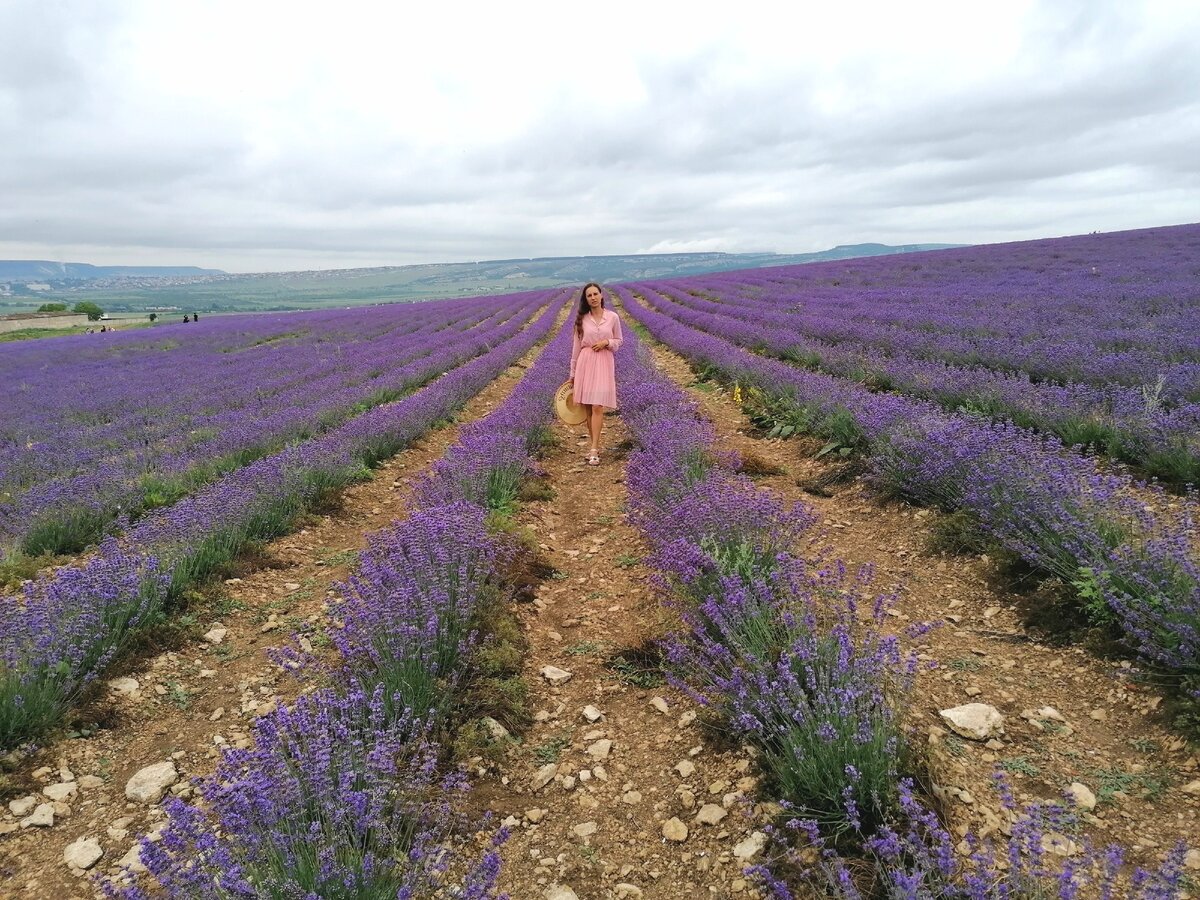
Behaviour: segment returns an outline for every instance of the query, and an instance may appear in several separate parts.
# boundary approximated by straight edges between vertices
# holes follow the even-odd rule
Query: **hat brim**
[[[573,396],[573,384],[568,380],[557,390],[554,399],[554,411],[559,420],[568,425],[580,425],[587,419],[587,412],[583,405],[576,402]]]

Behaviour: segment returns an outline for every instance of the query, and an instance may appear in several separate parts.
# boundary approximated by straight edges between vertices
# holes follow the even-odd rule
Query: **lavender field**
[[[637,867],[605,864],[587,838],[622,833],[640,848],[720,841],[717,821],[742,838],[734,851],[712,843],[699,856],[728,862],[747,896],[926,897],[1180,897],[1189,886],[1184,826],[1164,815],[1168,833],[1129,850],[1107,835],[1084,833],[1091,811],[1046,795],[1068,782],[1013,789],[1008,776],[1035,770],[1025,755],[997,776],[995,822],[957,821],[942,806],[921,712],[943,623],[910,615],[905,585],[887,587],[822,546],[839,499],[817,510],[790,476],[767,483],[728,441],[736,437],[857,482],[876,508],[952,524],[963,558],[1002,559],[1081,632],[1105,634],[1123,673],[1188,710],[1200,691],[1200,502],[1200,225],[612,285],[606,291],[627,326],[617,363],[622,405],[601,470],[579,464],[571,432],[552,423],[550,399],[568,371],[577,289],[332,312],[241,317],[0,347],[11,410],[0,426],[0,538],[7,567],[34,566],[34,575],[0,602],[0,749],[20,765],[94,766],[89,733],[62,738],[80,705],[94,703],[145,634],[190,617],[198,587],[243,589],[230,568],[250,549],[317,523],[306,516],[442,427],[467,404],[498,395],[425,463],[371,496],[404,487],[403,508],[367,533],[361,510],[348,510],[331,550],[357,528],[365,543],[314,562],[350,555],[346,574],[314,592],[298,580],[283,591],[313,603],[279,627],[276,593],[246,594],[237,658],[223,624],[185,652],[158,655],[139,677],[221,662],[234,668],[220,709],[199,716],[175,681],[146,726],[173,747],[196,734],[192,781],[131,827],[146,835],[95,882],[106,897],[506,897],[502,866],[520,869],[559,827],[568,849],[545,856],[512,896],[545,896],[550,872],[590,871],[597,896],[644,896],[608,883]],[[661,654],[653,673],[706,718],[690,733],[696,710],[665,726],[661,681],[607,663],[572,681],[617,618],[626,644]],[[714,734],[747,750],[738,774],[684,787]],[[469,781],[502,773],[485,793],[512,815],[503,828],[462,811]],[[736,408],[723,424],[702,414],[694,397],[718,390]],[[293,695],[259,713],[246,698],[255,679]],[[4,833],[32,853],[34,823],[15,814]],[[646,896],[673,896],[661,872],[643,881]]]

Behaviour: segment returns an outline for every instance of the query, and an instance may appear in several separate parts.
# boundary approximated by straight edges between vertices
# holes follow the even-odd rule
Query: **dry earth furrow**
[[[170,792],[189,796],[188,778],[212,771],[221,743],[247,746],[254,717],[294,697],[300,686],[267,659],[266,649],[286,644],[295,623],[320,620],[331,585],[347,576],[355,555],[366,546],[366,535],[403,516],[411,483],[457,441],[460,426],[485,415],[501,403],[542,348],[541,343],[467,404],[453,424],[435,430],[377,468],[373,480],[347,488],[328,514],[310,516],[302,530],[269,543],[259,553],[239,561],[241,577],[227,580],[221,593],[190,612],[202,618],[190,639],[178,648],[139,660],[108,676],[108,691],[81,715],[106,724],[95,736],[82,740],[64,740],[46,748],[20,767],[29,790],[16,793],[17,799],[62,782],[75,783],[76,791],[58,806],[54,827],[13,831],[0,837],[0,896],[62,900],[96,896],[89,879],[64,863],[64,849],[79,838],[96,838],[105,853],[93,871],[112,871],[138,838],[164,819],[161,806],[125,800],[126,781],[143,767],[173,759],[180,776]],[[203,639],[216,625],[225,630],[218,643]],[[0,830],[18,819],[4,808]]]
[[[536,534],[543,553],[560,574],[541,583],[534,601],[521,610],[530,644],[525,670],[536,720],[520,745],[511,749],[501,768],[502,781],[481,782],[476,798],[513,827],[513,835],[503,849],[502,887],[515,898],[704,898],[757,895],[746,884],[734,848],[755,830],[754,781],[746,753],[727,747],[700,726],[693,702],[664,684],[638,684],[620,676],[606,663],[620,651],[641,646],[666,630],[670,617],[646,582],[648,572],[637,561],[646,550],[636,531],[624,519],[624,460],[609,450],[598,468],[585,466],[583,431],[558,426],[561,444],[544,462],[556,495],[550,500],[524,504],[519,519]],[[625,436],[619,418],[609,416],[604,443],[616,447]],[[570,673],[569,679],[556,684],[542,672],[549,665]],[[674,819],[672,838],[664,837],[664,823]]]

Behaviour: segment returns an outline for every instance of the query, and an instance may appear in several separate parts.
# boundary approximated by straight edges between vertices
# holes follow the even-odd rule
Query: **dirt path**
[[[709,384],[698,386],[686,361],[655,343],[652,350],[661,369],[692,395],[717,426],[722,445],[779,467],[784,472],[758,481],[789,500],[800,500],[817,510],[821,522],[817,545],[849,563],[874,565],[878,590],[900,589],[899,622],[941,620],[947,624],[924,637],[915,649],[940,667],[919,677],[911,720],[921,735],[928,734],[933,770],[953,823],[991,830],[999,804],[989,783],[997,765],[1008,772],[1020,800],[1060,797],[1075,782],[1083,785],[1099,800],[1093,812],[1084,814],[1095,842],[1124,844],[1134,862],[1150,863],[1182,837],[1194,847],[1199,787],[1196,750],[1167,728],[1160,697],[1132,680],[1126,663],[1101,659],[1077,646],[1053,647],[1021,624],[1022,598],[996,585],[995,565],[985,556],[948,556],[927,549],[935,512],[877,499],[860,479],[833,488],[831,498],[809,495],[796,484],[829,470],[825,463],[812,459],[819,443],[759,439],[729,392]],[[973,702],[995,705],[1005,717],[1005,735],[990,745],[960,739],[946,731],[938,710]]]
[[[0,896],[60,900],[95,896],[90,880],[64,862],[64,849],[79,838],[94,838],[105,853],[93,871],[114,870],[141,835],[163,820],[162,806],[126,800],[125,785],[142,768],[172,759],[180,777],[170,792],[189,797],[188,778],[210,772],[218,756],[218,745],[248,746],[252,718],[297,694],[298,685],[267,660],[266,648],[286,644],[297,623],[320,620],[331,585],[346,577],[357,552],[366,546],[366,535],[403,516],[411,482],[457,440],[460,425],[483,416],[501,403],[541,349],[541,344],[474,398],[457,417],[457,424],[435,430],[375,470],[374,480],[345,489],[337,508],[310,518],[302,530],[266,545],[260,553],[241,559],[242,573],[193,603],[189,613],[196,621],[178,648],[146,657],[109,675],[105,695],[79,714],[82,721],[102,723],[95,735],[62,741],[43,750],[17,772],[17,802],[38,793],[37,803],[47,802],[46,790],[65,795],[56,803],[53,827],[20,829],[11,808],[0,811]]]
[[[634,529],[624,521],[624,459],[609,450],[598,468],[585,466],[583,431],[559,427],[560,447],[544,462],[555,497],[523,506],[521,521],[536,533],[543,553],[560,574],[542,583],[534,601],[522,611],[530,645],[525,669],[536,720],[519,747],[513,749],[501,767],[502,781],[484,781],[477,790],[490,808],[513,827],[513,835],[503,849],[502,887],[515,898],[702,898],[750,896],[733,849],[754,830],[753,787],[749,757],[738,749],[718,749],[718,737],[701,729],[694,705],[678,692],[637,670],[636,661],[618,671],[609,662],[622,651],[639,647],[665,630],[668,616],[646,584],[648,573],[638,561],[646,550]],[[625,436],[619,417],[608,417],[604,444],[618,447]],[[549,665],[570,673],[569,679],[557,685],[542,672]],[[676,818],[672,831],[673,840],[664,836],[664,823]]]

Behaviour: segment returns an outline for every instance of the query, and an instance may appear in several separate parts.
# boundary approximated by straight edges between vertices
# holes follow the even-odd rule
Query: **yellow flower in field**
[[[735,384],[733,392],[733,398],[735,403],[742,403],[742,394],[741,389],[739,384]]]

